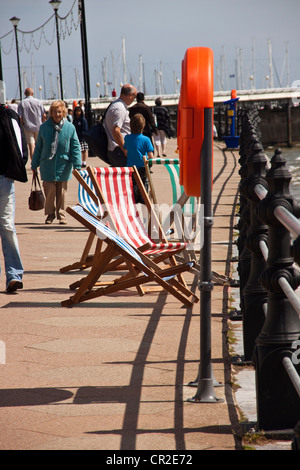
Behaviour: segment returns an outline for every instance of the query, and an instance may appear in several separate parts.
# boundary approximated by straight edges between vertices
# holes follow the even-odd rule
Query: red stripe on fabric
[[[130,168],[116,167],[104,168],[95,168],[97,179],[109,207],[108,208],[111,216],[115,222],[118,231],[120,235],[132,244],[137,247],[149,242],[149,238],[146,233],[142,224],[133,196],[133,191],[132,176],[133,170]]]

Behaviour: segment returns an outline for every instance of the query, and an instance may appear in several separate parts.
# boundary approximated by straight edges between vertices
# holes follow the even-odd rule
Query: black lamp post
[[[22,100],[22,92],[21,75],[20,70],[19,51],[18,44],[17,27],[20,20],[20,19],[16,17],[12,17],[10,20],[14,27],[15,35],[16,46],[17,58],[18,71],[19,87],[20,100]]]
[[[3,81],[3,73],[2,64],[2,60],[1,45],[1,40],[0,42],[0,81]]]
[[[89,65],[88,56],[87,37],[86,24],[85,9],[85,5],[84,0],[78,0],[78,7],[80,18],[81,40],[82,49],[83,71],[84,82],[85,96],[85,108],[86,116],[89,127],[92,125],[92,119],[91,108],[90,95],[91,97],[90,88]]]
[[[57,47],[58,51],[59,70],[60,84],[60,97],[63,101],[63,90],[62,73],[61,60],[60,47],[60,43],[58,25],[58,9],[60,5],[61,1],[61,0],[53,0],[49,1],[49,3],[53,8],[54,9],[56,25]]]

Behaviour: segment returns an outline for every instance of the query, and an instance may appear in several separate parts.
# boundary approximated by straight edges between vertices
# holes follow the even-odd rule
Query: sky
[[[235,89],[268,88],[273,80],[274,87],[285,87],[300,79],[299,21],[300,15],[300,0],[126,0],[85,0],[91,98],[108,93],[109,97],[114,86],[119,93],[121,84],[125,81],[133,83],[140,90],[148,94],[172,94],[180,91],[181,63],[188,47],[210,47],[214,54],[214,91]],[[37,97],[47,99],[57,95],[58,56],[53,9],[47,0],[0,0],[0,28],[2,67],[7,99],[19,98],[17,59],[13,27],[9,19],[14,16],[21,18],[18,27],[18,37],[22,87],[32,86]],[[64,94],[64,98],[84,98],[80,28],[78,26],[78,0],[62,0],[58,12],[61,31],[60,43]],[[107,73],[107,84],[105,87],[105,69]]]

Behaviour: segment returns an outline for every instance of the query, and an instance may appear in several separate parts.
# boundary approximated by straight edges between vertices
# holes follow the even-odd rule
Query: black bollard
[[[280,149],[277,149],[271,161],[271,167],[266,176],[269,190],[267,195],[257,207],[257,214],[263,223],[267,224],[269,229],[267,269],[262,275],[262,283],[269,293],[266,321],[256,341],[254,357],[256,377],[256,392],[258,425],[259,429],[271,431],[290,430],[294,428],[300,416],[300,401],[296,391],[285,369],[282,361],[284,357],[292,357],[293,352],[292,343],[300,337],[300,320],[298,314],[282,290],[278,282],[281,277],[286,278],[294,290],[299,286],[300,280],[296,270],[293,265],[294,261],[290,254],[290,232],[274,217],[274,209],[279,206],[283,206],[296,217],[300,216],[299,206],[289,193],[289,185],[291,176],[286,166],[286,161],[283,157]],[[295,365],[297,371],[300,372],[300,365]]]
[[[238,265],[237,270],[239,275],[240,287],[240,295],[241,319],[243,319],[244,311],[244,300],[243,291],[248,281],[251,267],[251,252],[246,242],[250,225],[250,207],[249,200],[245,196],[242,189],[248,177],[248,170],[247,161],[251,153],[252,149],[258,141],[257,132],[255,126],[252,122],[253,116],[252,118],[253,110],[244,110],[242,114],[242,131],[240,137],[240,157],[239,162],[241,166],[239,172],[241,179],[239,188],[240,192],[240,218],[238,226],[239,230],[239,236],[237,240],[237,244],[239,255]],[[239,362],[240,366],[244,362],[244,358],[240,358]]]
[[[255,186],[259,184],[267,190],[267,184],[265,179],[267,158],[265,156],[262,145],[257,141],[253,146],[252,154],[247,158],[248,176],[241,186],[241,193],[249,200],[250,221],[246,246],[251,253],[250,270],[247,282],[242,291],[243,305],[243,331],[244,363],[251,363],[253,359],[253,353],[255,345],[255,341],[263,326],[265,319],[265,308],[268,296],[267,290],[263,287],[259,281],[260,274],[266,269],[266,263],[260,247],[260,241],[267,243],[268,235],[268,229],[267,225],[261,223],[256,214],[255,209],[260,201],[255,191]]]

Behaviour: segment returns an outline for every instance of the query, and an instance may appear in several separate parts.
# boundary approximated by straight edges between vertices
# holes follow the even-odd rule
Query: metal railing
[[[254,109],[242,110],[242,130],[240,138],[240,204],[239,237],[237,241],[239,256],[238,269],[240,277],[240,302],[243,325],[244,353],[244,362],[253,364],[255,368],[258,428],[267,431],[295,429],[294,448],[300,448],[299,440],[300,418],[300,361],[295,353],[295,345],[300,344],[300,299],[295,292],[300,284],[300,239],[300,204],[290,195],[289,188],[291,177],[281,150],[277,148],[270,162],[266,156],[261,141],[258,112]],[[291,235],[295,237],[291,244]]]

